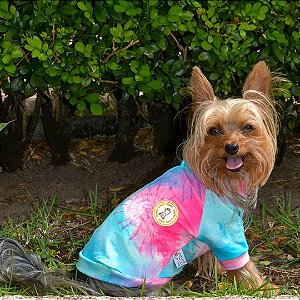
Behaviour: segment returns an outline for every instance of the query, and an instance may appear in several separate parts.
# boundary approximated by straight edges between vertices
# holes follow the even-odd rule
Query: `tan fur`
[[[212,190],[220,196],[227,196],[237,205],[246,210],[255,207],[258,187],[265,184],[274,166],[276,151],[278,126],[276,110],[271,95],[271,73],[265,62],[260,62],[253,67],[244,84],[242,98],[221,100],[215,96],[211,85],[198,67],[193,68],[191,83],[191,89],[193,100],[193,106],[190,124],[190,132],[183,149],[183,156],[192,170],[202,181],[206,187]],[[253,288],[257,288],[263,284],[263,280],[251,259],[243,268],[233,271],[228,271],[229,276]],[[207,276],[211,276],[216,260],[211,251],[210,252],[198,259],[198,273]],[[234,172],[226,167],[226,162],[230,156],[242,160],[243,165]],[[238,153],[229,155],[225,150],[225,145],[234,143],[238,145]],[[212,134],[213,127],[217,129],[222,133],[217,135]],[[243,129],[248,125],[252,126],[251,132]]]
[[[211,189],[221,196],[225,195],[233,197],[239,205],[244,208],[256,205],[254,199],[256,194],[255,190],[265,184],[274,166],[276,151],[276,138],[278,129],[276,112],[274,105],[269,93],[271,82],[271,74],[265,63],[259,62],[254,68],[246,80],[243,91],[245,98],[220,100],[215,97],[211,86],[199,68],[195,67],[192,74],[191,87],[193,99],[193,113],[190,124],[190,133],[183,149],[184,158],[197,176],[203,181],[207,188]],[[224,151],[226,143],[237,143],[239,147],[239,156],[243,158],[244,165],[240,172],[231,172],[225,168],[225,161],[229,155]],[[225,133],[217,137],[209,134],[210,129],[215,127]],[[254,129],[251,133],[246,133],[241,130],[246,125],[252,125]],[[245,186],[246,193],[243,200],[239,189],[242,181]]]

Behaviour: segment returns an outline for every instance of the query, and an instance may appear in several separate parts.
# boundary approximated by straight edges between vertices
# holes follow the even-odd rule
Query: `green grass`
[[[32,214],[28,220],[17,224],[9,220],[5,227],[0,230],[0,236],[16,239],[28,250],[40,255],[46,267],[50,269],[64,269],[69,271],[75,268],[75,264],[79,253],[93,232],[106,217],[110,213],[101,206],[96,188],[94,192],[90,192],[88,196],[88,205],[72,211],[61,208],[56,198],[45,202]],[[264,206],[260,217],[253,220],[252,224],[247,232],[251,250],[251,255],[259,258],[257,262],[263,270],[273,268],[287,272],[282,292],[286,294],[299,295],[299,289],[293,289],[289,284],[288,269],[299,268],[300,264],[300,208],[292,210],[291,199],[285,202],[277,200],[274,210]],[[250,290],[240,285],[228,282],[226,276],[215,276],[209,283],[200,281],[191,276],[188,280],[195,282],[190,290],[184,286],[184,282],[178,287],[172,282],[167,286],[171,295],[190,297],[237,295],[245,295],[261,297],[263,293],[262,289]],[[27,295],[32,293],[25,289],[20,289],[10,286],[1,286],[0,291],[0,296],[7,295]],[[73,295],[79,292],[74,290],[59,290],[60,295]]]
[[[255,232],[257,237],[263,246],[261,250],[268,251],[277,257],[275,263],[277,263],[279,268],[284,269],[293,266],[300,267],[300,208],[292,209],[292,199],[288,198],[285,202],[280,199],[276,199],[276,208],[271,208],[268,206],[263,206],[261,219],[254,220],[252,226],[252,232]]]

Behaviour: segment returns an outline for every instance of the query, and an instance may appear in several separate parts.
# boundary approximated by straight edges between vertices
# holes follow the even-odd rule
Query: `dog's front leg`
[[[270,292],[274,294],[276,294],[279,292],[279,288],[277,286],[270,284],[265,284],[265,282],[261,276],[260,273],[254,263],[250,260],[245,266],[237,270],[227,271],[228,276],[232,279],[234,280],[235,279],[237,283],[243,285],[248,288],[253,289],[257,289],[261,287],[264,294]]]
[[[263,283],[264,282],[258,270],[252,261],[250,260],[245,266],[237,270],[235,270],[227,271],[228,275],[231,279],[235,279],[239,284],[244,284],[252,289],[260,287]]]

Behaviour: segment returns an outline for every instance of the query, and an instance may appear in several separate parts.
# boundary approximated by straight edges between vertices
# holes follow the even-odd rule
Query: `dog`
[[[276,151],[276,140],[278,129],[278,120],[271,92],[272,78],[271,73],[265,62],[261,61],[254,66],[243,86],[242,98],[221,100],[215,96],[212,86],[198,67],[193,68],[190,87],[192,96],[191,114],[188,137],[183,147],[183,159],[181,164],[171,169],[124,200],[96,230],[79,255],[76,279],[70,279],[69,276],[56,271],[44,271],[39,257],[34,254],[27,254],[19,243],[7,238],[0,238],[0,282],[30,287],[43,292],[53,291],[60,287],[77,287],[90,294],[103,294],[115,296],[150,295],[154,294],[164,286],[188,264],[197,258],[206,257],[202,262],[202,266],[210,268],[213,256],[207,254],[212,253],[231,278],[254,289],[263,285],[264,281],[248,254],[248,246],[244,232],[243,218],[255,207],[258,188],[265,184],[274,166]]]

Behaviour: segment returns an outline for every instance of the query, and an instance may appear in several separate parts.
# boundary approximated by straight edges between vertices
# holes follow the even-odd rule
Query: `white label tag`
[[[173,255],[173,259],[175,264],[177,268],[181,267],[187,264],[187,262],[183,252],[182,249],[178,251]]]

